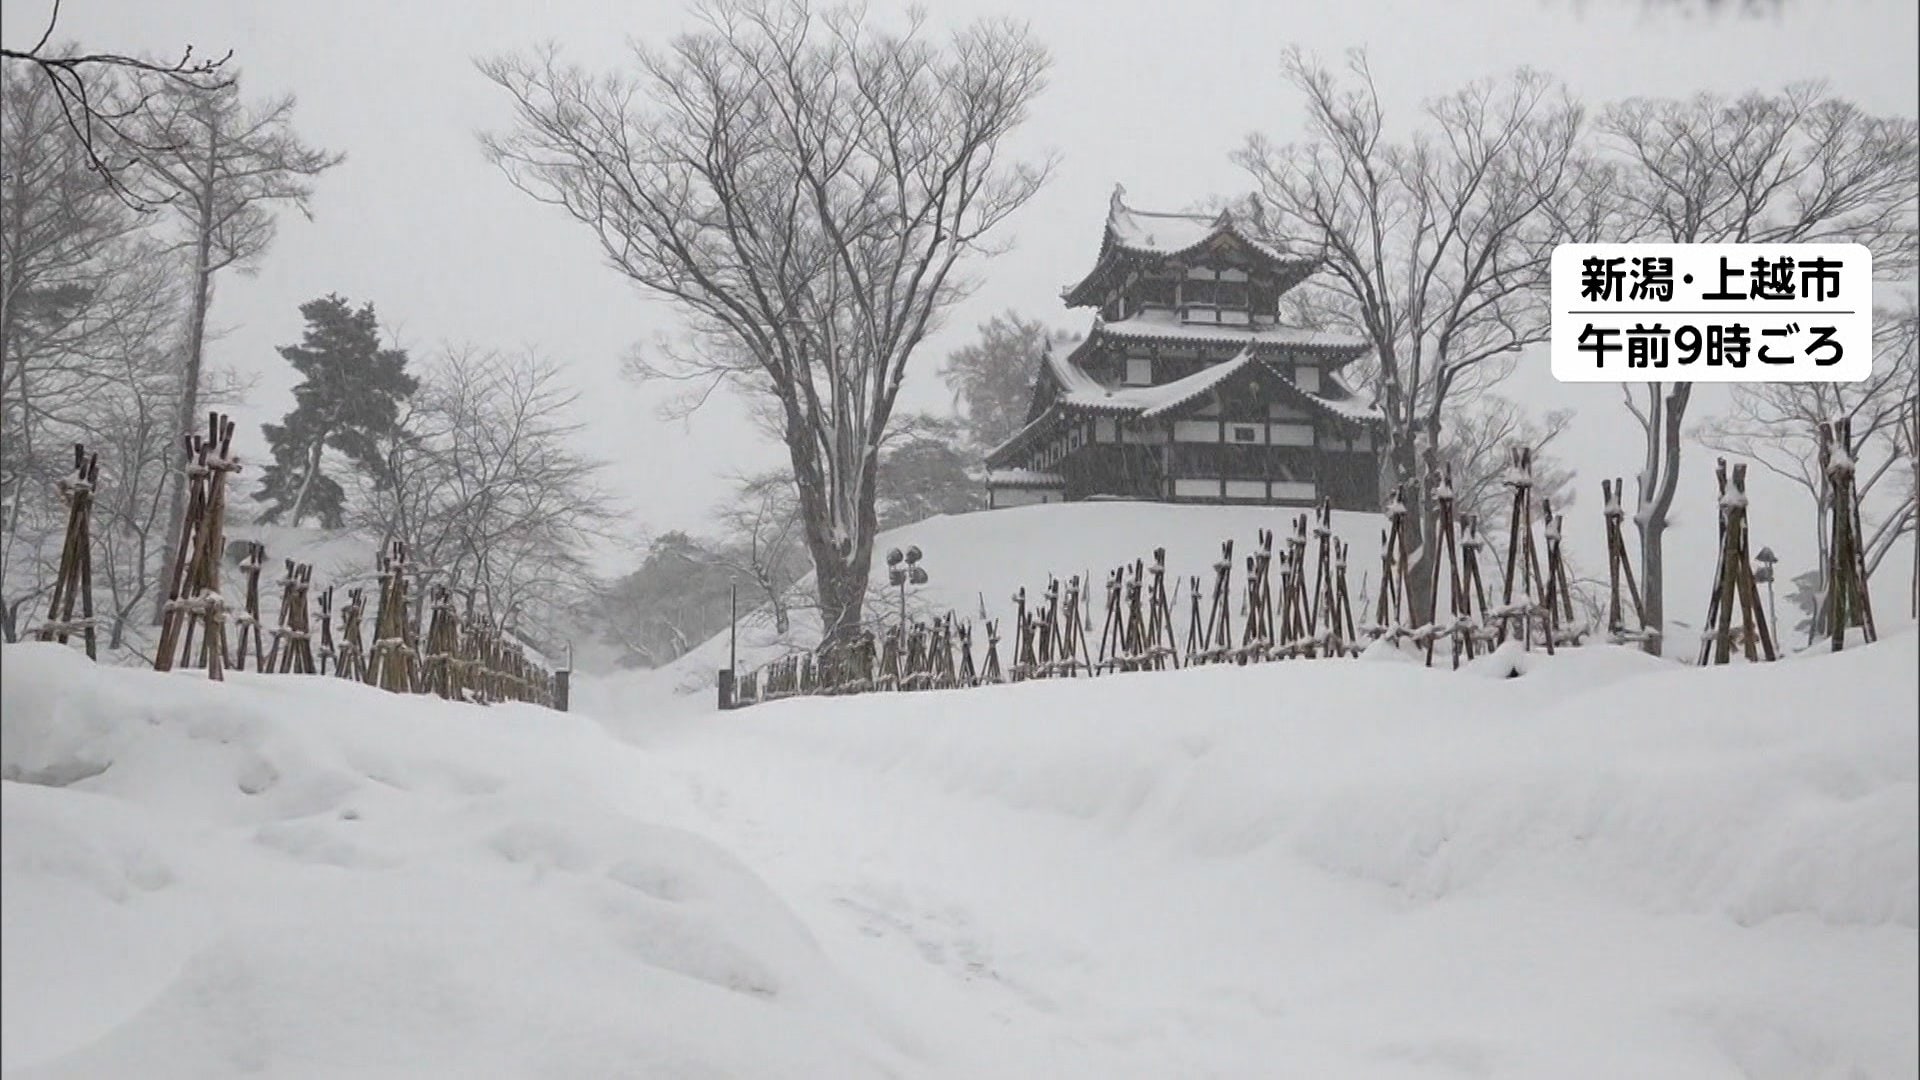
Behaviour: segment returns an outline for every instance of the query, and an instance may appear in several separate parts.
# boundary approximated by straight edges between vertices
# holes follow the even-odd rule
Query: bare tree
[[[416,563],[469,595],[473,611],[498,625],[517,612],[532,625],[551,629],[575,594],[592,580],[587,554],[590,543],[603,536],[612,514],[608,497],[594,482],[600,466],[571,449],[579,427],[567,417],[578,396],[566,388],[557,365],[532,353],[506,354],[469,348],[449,348],[425,368],[397,435],[388,436],[383,466],[359,494],[356,525],[380,535],[405,540]]]
[[[1614,212],[1575,239],[1612,242],[1741,243],[1859,242],[1873,250],[1876,274],[1897,280],[1916,266],[1915,202],[1920,161],[1914,120],[1877,118],[1829,94],[1821,84],[1800,84],[1777,95],[1749,94],[1732,101],[1707,93],[1685,101],[1636,99],[1607,108],[1597,126],[1616,164]],[[1684,421],[1692,386],[1648,383],[1623,386],[1627,406],[1645,433],[1645,452],[1634,518],[1640,536],[1646,624],[1657,631],[1664,619],[1663,540],[1678,482]],[[1659,652],[1657,638],[1647,648]]]
[[[170,478],[180,467],[180,450],[173,431],[178,386],[172,358],[156,341],[128,342],[120,385],[99,402],[87,445],[99,452],[103,477],[95,498],[96,576],[106,592],[105,614],[110,621],[108,647],[117,650],[129,645],[127,633],[137,611],[157,585],[170,539],[161,530]]]
[[[800,510],[791,475],[782,470],[736,476],[730,497],[716,508],[715,517],[721,532],[721,540],[714,550],[717,564],[752,581],[774,616],[776,634],[789,633],[793,589],[809,570]]]
[[[55,0],[43,33],[32,47],[23,51],[0,47],[0,60],[6,61],[8,72],[31,73],[51,97],[63,123],[100,185],[131,209],[150,210],[150,200],[127,186],[124,173],[145,154],[167,149],[166,143],[146,141],[136,118],[152,94],[162,87],[184,92],[209,92],[231,85],[223,70],[232,52],[216,60],[195,60],[193,47],[187,46],[178,60],[170,63],[113,53],[83,53],[73,46],[52,47],[61,4]]]
[[[142,109],[140,136],[143,166],[170,195],[169,207],[178,217],[191,258],[185,338],[182,344],[177,431],[192,431],[200,411],[208,314],[215,275],[232,266],[251,266],[266,252],[275,234],[275,208],[287,204],[308,217],[313,178],[344,160],[344,155],[313,149],[300,141],[292,126],[293,98],[284,96],[253,107],[242,101],[234,72],[226,85],[213,91],[163,88]],[[186,476],[175,478],[169,502],[166,534],[177,534],[185,508]]]
[[[1545,293],[1551,252],[1567,222],[1591,213],[1596,186],[1579,149],[1584,112],[1548,77],[1524,69],[1501,81],[1481,81],[1425,105],[1426,129],[1403,141],[1391,141],[1372,72],[1363,52],[1349,54],[1349,85],[1295,48],[1282,60],[1286,77],[1303,96],[1309,141],[1280,147],[1255,134],[1233,157],[1256,181],[1255,217],[1278,245],[1319,256],[1321,272],[1292,294],[1305,321],[1361,336],[1372,346],[1372,355],[1354,370],[1369,380],[1386,421],[1386,453],[1394,474],[1406,486],[1413,526],[1425,535],[1435,459],[1450,406],[1505,377],[1521,349],[1548,339],[1549,316]],[[1423,543],[1416,551],[1416,576],[1424,582],[1428,563]],[[1414,592],[1424,606],[1428,590],[1417,582]]]
[[[1575,413],[1570,409],[1551,410],[1537,420],[1515,401],[1493,393],[1482,393],[1455,409],[1440,443],[1440,462],[1451,470],[1457,515],[1473,515],[1487,530],[1490,538],[1505,543],[1500,529],[1512,500],[1512,489],[1507,486],[1511,448],[1522,445],[1532,451],[1534,498],[1551,503],[1558,513],[1573,505],[1577,497],[1576,472],[1553,455],[1552,444],[1568,429]]]
[[[806,2],[746,2],[700,6],[701,29],[660,48],[635,46],[633,75],[596,75],[562,64],[554,52],[483,60],[481,70],[513,99],[515,126],[484,141],[490,156],[517,186],[591,228],[615,269],[683,311],[700,346],[648,366],[651,375],[741,388],[777,406],[829,639],[859,622],[871,564],[878,455],[907,366],[937,319],[965,290],[956,266],[1039,189],[1049,166],[1008,162],[1005,142],[1042,88],[1049,57],[1020,24],[1002,20],[975,22],[936,45],[917,16],[901,34],[876,29],[857,8],[815,15]]]
[[[0,501],[5,502],[0,535],[0,578],[5,594],[0,628],[10,635],[18,631],[18,616],[45,584],[64,523],[54,485],[70,469],[70,443],[83,440],[96,448],[121,433],[113,418],[130,398],[145,393],[153,364],[165,361],[164,340],[173,330],[176,265],[143,231],[144,222],[89,171],[88,151],[74,136],[49,84],[11,65],[0,76],[0,154],[7,166],[0,188],[0,428]],[[97,514],[96,536],[111,534],[110,512]],[[107,454],[105,484],[114,482],[115,468]]]
[[[1916,340],[1920,335],[1920,309],[1909,296],[1901,308],[1877,310],[1874,322],[1875,355],[1871,377],[1858,383],[1747,383],[1734,386],[1730,412],[1701,425],[1696,437],[1706,446],[1750,460],[1800,487],[1813,503],[1822,596],[1830,546],[1829,487],[1818,456],[1818,426],[1825,421],[1848,418],[1856,442],[1856,490],[1863,506],[1878,505],[1861,540],[1869,578],[1899,538],[1914,528],[1914,494],[1906,480],[1908,457],[1906,434],[1920,382],[1920,361],[1916,361]],[[1811,633],[1824,632],[1816,615]]]

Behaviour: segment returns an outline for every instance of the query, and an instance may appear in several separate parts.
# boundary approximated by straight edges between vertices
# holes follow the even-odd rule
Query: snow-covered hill
[[[876,541],[869,615],[891,615],[895,595],[886,585],[885,551],[919,545],[930,582],[909,592],[909,606],[924,614],[952,610],[977,620],[981,609],[1007,626],[1013,618],[1012,593],[1022,586],[1033,599],[1046,587],[1047,575],[1089,574],[1098,590],[1112,567],[1149,557],[1156,546],[1165,546],[1173,587],[1184,590],[1188,576],[1201,575],[1206,590],[1223,540],[1235,541],[1235,590],[1243,579],[1244,557],[1264,527],[1283,540],[1300,511],[1259,507],[1200,506],[1120,501],[1098,501],[1033,506],[936,517],[881,534]],[[1681,658],[1691,653],[1711,590],[1717,543],[1710,517],[1703,527],[1696,518],[1669,534],[1667,550],[1669,636]],[[678,709],[711,708],[716,672],[728,665],[729,639],[724,631],[663,668],[598,679],[586,693],[602,692],[619,699],[682,697]],[[743,585],[737,647],[741,671],[818,641],[818,622],[811,610],[796,609],[788,635],[776,635],[773,619]],[[1564,529],[1564,552],[1577,590],[1603,596],[1606,569],[1604,527],[1599,507],[1581,505],[1569,512]],[[1335,513],[1334,532],[1351,546],[1349,578],[1356,604],[1377,586],[1384,517],[1376,513]],[[1876,607],[1887,626],[1910,625],[1902,560],[1894,558],[1876,579]],[[1787,571],[1798,564],[1783,563],[1778,614],[1790,625],[1800,617],[1788,605]],[[1483,578],[1498,595],[1500,566],[1482,565]],[[1174,603],[1177,625],[1184,630],[1187,614],[1183,591]],[[811,578],[795,591],[802,605],[811,601]],[[1486,525],[1503,547],[1505,523]],[[1093,618],[1101,617],[1100,597],[1096,595]],[[1791,633],[1788,647],[1804,643]]]
[[[886,551],[920,546],[930,581],[908,591],[909,609],[924,614],[952,611],[977,621],[982,608],[1005,626],[1012,624],[1014,590],[1025,587],[1031,603],[1038,603],[1050,573],[1062,581],[1075,574],[1094,583],[1094,619],[1101,617],[1105,577],[1113,568],[1151,557],[1156,546],[1166,548],[1170,589],[1180,589],[1173,604],[1180,627],[1186,626],[1186,579],[1198,574],[1207,590],[1224,540],[1235,542],[1237,583],[1260,528],[1274,531],[1278,548],[1301,511],[1259,507],[1178,505],[1123,501],[1095,501],[1032,506],[935,517],[880,534],[870,580],[876,605],[891,612],[896,594],[887,587]],[[724,631],[661,669],[629,673],[598,682],[599,689],[625,697],[703,691],[713,687],[716,671],[727,666],[730,642]],[[815,611],[796,609],[788,635],[777,635],[771,613],[752,608],[752,597],[742,590],[738,647],[740,669],[748,670],[793,649],[813,646],[820,634]],[[1358,605],[1361,589],[1378,580],[1383,517],[1379,514],[1336,512],[1334,532],[1350,545],[1350,588]],[[811,577],[797,590],[803,602],[810,597]],[[984,631],[977,631],[977,648],[984,649]]]
[[[1568,651],[1507,680],[1508,657],[1466,674],[1389,662],[1300,662],[933,693],[787,701],[730,714],[668,718],[655,701],[602,692],[582,716],[401,698],[324,678],[241,676],[216,686],[190,675],[90,669],[74,652],[33,644],[0,649],[1,984],[6,1020],[0,1066],[20,1077],[432,1076],[1373,1077],[1910,1077],[1920,1066],[1918,637],[1908,629],[1873,647],[1755,667],[1689,670],[1607,647]]]

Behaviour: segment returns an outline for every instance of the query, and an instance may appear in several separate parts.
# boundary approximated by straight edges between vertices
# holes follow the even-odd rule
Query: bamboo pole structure
[[[188,510],[182,522],[155,659],[155,670],[164,671],[195,663],[194,637],[197,630],[201,635],[198,663],[206,668],[210,680],[221,681],[225,675],[227,604],[220,590],[219,569],[224,547],[224,517],[227,477],[241,468],[230,449],[235,423],[221,413],[209,413],[208,435],[186,435],[182,441],[188,457],[189,488]]]
[[[92,576],[91,510],[98,479],[98,456],[87,453],[83,444],[74,443],[74,474],[59,481],[58,492],[68,510],[68,520],[46,619],[38,629],[39,641],[66,644],[73,633],[81,633],[87,657],[97,660],[97,629],[93,602]],[[76,601],[81,607],[79,618],[74,617]]]
[[[1540,622],[1545,651],[1550,655],[1555,651],[1553,616],[1543,602],[1546,590],[1533,529],[1531,449],[1523,445],[1511,448],[1511,465],[1503,482],[1513,490],[1511,517],[1501,608],[1493,613],[1499,627],[1497,641],[1502,645],[1513,636],[1515,624],[1524,648],[1530,651],[1533,646],[1535,621]]]
[[[1767,629],[1766,613],[1760,602],[1748,548],[1748,501],[1745,463],[1734,465],[1730,482],[1725,458],[1717,461],[1716,477],[1719,489],[1719,521],[1720,551],[1705,626],[1710,629],[1702,638],[1698,663],[1728,664],[1735,635],[1731,624],[1736,606],[1740,611],[1742,628],[1739,637],[1746,660],[1757,661],[1762,651],[1767,661],[1776,659],[1773,641]]]
[[[259,578],[264,566],[265,546],[257,541],[248,541],[247,552],[240,565],[245,580],[242,610],[236,618],[237,628],[233,666],[235,671],[245,671],[250,643],[256,671],[265,672],[271,670],[264,649],[260,611]]]
[[[1850,419],[1843,418],[1818,426],[1819,464],[1826,481],[1830,538],[1826,571],[1828,586],[1824,610],[1833,652],[1843,650],[1848,629],[1858,626],[1866,643],[1877,640],[1866,567],[1861,517],[1855,479],[1855,461]]]

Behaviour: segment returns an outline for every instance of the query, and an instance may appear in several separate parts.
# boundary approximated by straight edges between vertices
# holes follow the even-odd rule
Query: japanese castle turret
[[[1284,254],[1227,213],[1205,215],[1141,212],[1125,205],[1116,186],[1095,267],[1062,295],[1069,307],[1097,309],[1089,333],[1076,347],[1041,357],[1026,424],[987,456],[990,502],[997,507],[1102,497],[1178,502],[1308,506],[1328,497],[1336,509],[1375,510],[1381,505],[1380,412],[1348,387],[1340,372],[1369,349],[1361,340],[1284,326],[1279,321],[1279,298],[1310,275],[1315,260]]]

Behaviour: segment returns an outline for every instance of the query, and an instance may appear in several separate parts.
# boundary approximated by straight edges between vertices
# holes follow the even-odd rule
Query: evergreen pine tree
[[[397,425],[400,406],[416,389],[419,382],[406,371],[406,351],[380,346],[377,320],[371,303],[354,310],[344,298],[331,294],[300,307],[307,324],[301,343],[276,350],[305,378],[294,390],[296,404],[280,424],[262,425],[273,456],[253,497],[269,505],[260,520],[271,524],[285,517],[296,526],[306,517],[315,517],[324,528],[340,528],[344,518],[345,493],[338,481],[324,474],[324,451],[331,446],[364,471],[376,472],[379,440]]]

